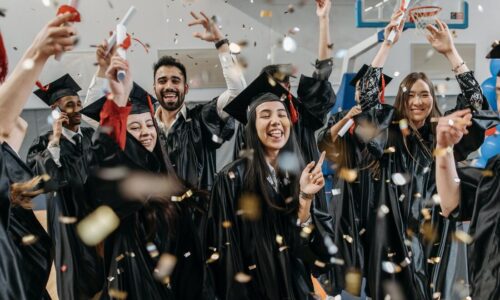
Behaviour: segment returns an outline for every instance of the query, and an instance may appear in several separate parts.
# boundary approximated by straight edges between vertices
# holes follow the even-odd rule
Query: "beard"
[[[77,112],[69,114],[68,113],[69,125],[80,125],[81,123],[81,113]]]
[[[163,91],[158,95],[157,96],[158,100],[161,106],[168,111],[175,111],[177,110],[183,105],[184,101],[185,95],[180,93],[179,91],[173,90],[165,90],[167,91]],[[175,93],[175,95],[177,99],[175,102],[168,101],[164,101],[163,96],[168,93]]]

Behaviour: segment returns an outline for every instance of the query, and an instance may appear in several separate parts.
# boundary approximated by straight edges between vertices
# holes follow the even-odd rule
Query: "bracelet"
[[[230,45],[229,44],[229,40],[225,38],[225,39],[220,40],[215,43],[215,46],[217,50],[223,45],[226,44]]]
[[[459,65],[452,69],[452,72],[457,73],[458,69],[467,63],[464,61],[462,61]]]
[[[302,191],[300,191],[299,197],[309,201],[313,199],[315,195],[313,194],[309,194]]]

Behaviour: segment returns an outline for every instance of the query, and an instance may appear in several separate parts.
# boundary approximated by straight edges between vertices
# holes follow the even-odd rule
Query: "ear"
[[[184,85],[185,91],[185,96],[188,92],[189,90],[189,85],[187,83]]]

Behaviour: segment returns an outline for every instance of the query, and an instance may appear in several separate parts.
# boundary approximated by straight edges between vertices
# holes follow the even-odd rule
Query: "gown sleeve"
[[[221,118],[218,112],[217,103],[217,99],[214,99],[208,103],[203,105],[201,108],[200,122],[202,127],[203,135],[205,142],[205,147],[212,149],[218,149],[222,144],[222,143],[231,139],[235,131],[235,119],[230,117],[225,120]]]

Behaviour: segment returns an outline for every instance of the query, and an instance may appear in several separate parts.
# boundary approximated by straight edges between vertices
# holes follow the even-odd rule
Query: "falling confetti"
[[[377,214],[378,218],[382,218],[389,213],[390,210],[389,209],[385,204],[382,204],[379,208]]]
[[[119,226],[120,221],[118,217],[114,211],[108,206],[100,206],[77,224],[77,232],[80,237],[85,244],[89,246],[94,246],[98,244],[103,240]]]
[[[454,233],[454,237],[456,240],[466,244],[468,244],[472,243],[473,239],[472,236],[465,232],[460,230],[456,230]]]
[[[177,258],[173,255],[168,253],[163,253],[160,257],[160,258],[156,267],[154,271],[154,277],[159,281],[164,282],[166,278],[170,276],[172,273],[177,262]]]
[[[22,244],[27,246],[30,245],[34,244],[38,239],[35,235],[31,234],[29,234],[27,235],[22,237]]]
[[[404,136],[408,136],[410,133],[410,131],[408,125],[408,121],[407,119],[403,119],[399,121],[399,127],[401,131]]]
[[[268,10],[261,10],[260,12],[260,16],[261,18],[268,17],[272,17],[273,13],[272,15],[272,11]]]
[[[409,182],[410,176],[407,174],[398,173],[394,173],[391,177],[394,184],[401,186],[405,185]]]
[[[382,263],[382,267],[383,271],[388,272],[386,273],[392,274],[399,273],[402,269],[400,266],[392,262],[388,261],[383,261]]]
[[[209,258],[207,261],[207,263],[212,263],[218,260],[220,256],[219,257],[219,253],[215,252],[214,252]]]
[[[353,169],[341,168],[339,172],[339,177],[343,179],[348,182],[354,182],[356,179],[358,175],[357,170]]]
[[[347,242],[352,244],[353,240],[353,238],[351,236],[347,235],[343,235],[343,240],[344,238]]]
[[[356,269],[350,269],[346,272],[345,277],[345,281],[346,285],[345,290],[349,293],[356,296],[359,296],[361,291],[362,276],[360,271]]]
[[[303,227],[301,231],[300,236],[305,239],[309,238],[309,237],[312,232],[314,228],[314,225],[310,224],[310,225]]]
[[[318,267],[320,268],[324,268],[326,267],[326,263],[318,260],[315,260],[314,264]]]
[[[109,296],[118,300],[125,300],[127,298],[128,294],[126,291],[122,291],[111,288],[110,288],[108,292]]]
[[[247,283],[251,281],[252,277],[249,275],[242,272],[237,272],[239,273],[236,273],[234,278],[237,282],[242,283]]]
[[[288,36],[287,36],[283,39],[282,46],[282,47],[284,51],[294,53],[297,49],[297,45],[296,41],[292,38]]]
[[[241,46],[239,44],[235,43],[230,43],[229,48],[230,52],[234,54],[239,54],[241,51]]]
[[[146,244],[146,248],[148,251],[151,257],[154,258],[159,256],[159,252],[155,244],[151,242]]]
[[[277,245],[282,245],[283,243],[283,236],[282,236],[278,234],[277,236],[276,234],[276,242],[279,244]]]
[[[246,193],[247,194],[243,194],[239,200],[239,209],[242,213],[244,217],[250,220],[256,220],[260,218],[261,212],[260,202],[259,198],[255,195]]]
[[[34,65],[34,60],[32,59],[25,59],[22,64],[22,66],[25,70],[29,70],[33,69]]]

